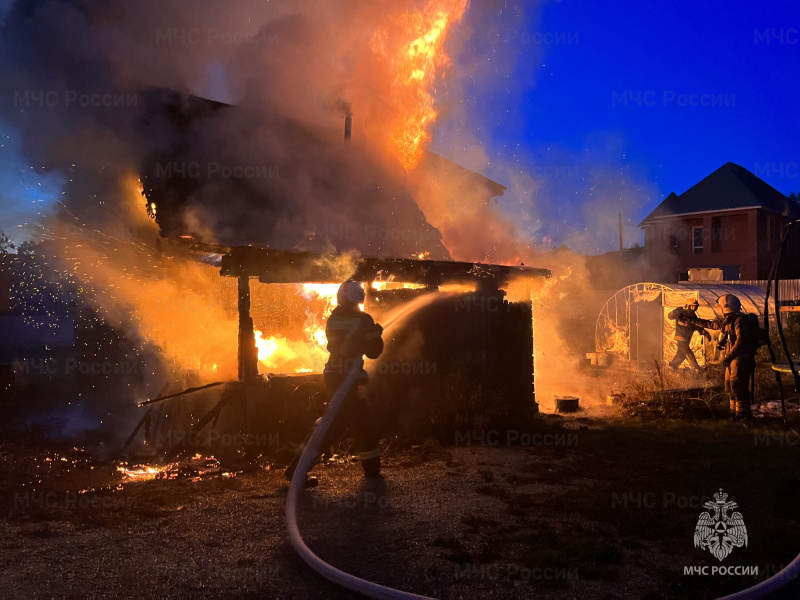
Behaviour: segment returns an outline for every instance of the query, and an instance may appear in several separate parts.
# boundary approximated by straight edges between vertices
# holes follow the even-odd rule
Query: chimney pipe
[[[351,140],[352,120],[352,115],[345,115],[345,125],[344,138],[345,142],[349,142]]]

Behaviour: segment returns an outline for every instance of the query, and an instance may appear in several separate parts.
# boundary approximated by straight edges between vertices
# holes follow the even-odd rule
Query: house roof
[[[276,177],[225,177],[220,170],[202,173],[201,165],[238,164],[244,159],[225,146],[224,139],[230,123],[240,127],[248,116],[234,106],[155,87],[149,92],[146,116],[141,127],[160,143],[153,145],[151,154],[143,159],[139,171],[148,205],[157,205],[153,214],[163,237],[175,240],[189,235],[202,239],[197,227],[191,228],[185,218],[187,208],[204,215],[218,243],[230,246],[252,244],[325,251],[332,245],[336,251],[355,249],[365,256],[408,256],[429,253],[431,259],[451,258],[440,233],[426,218],[406,184],[407,174],[398,161],[379,161],[359,166],[352,160],[352,171],[343,169],[344,127],[336,129],[291,120],[276,114],[263,116],[274,142],[268,146],[272,154],[260,156],[255,165],[275,165]],[[493,180],[428,151],[421,166],[433,181],[441,181],[443,186],[457,180],[470,189],[480,190],[486,200],[503,195],[506,188]],[[354,156],[364,157],[366,150],[357,143],[351,147]],[[336,209],[319,199],[339,202]],[[228,119],[223,126],[216,119]],[[187,176],[189,166],[195,173]]]
[[[456,283],[469,284],[486,280],[494,285],[503,285],[507,282],[533,278],[550,278],[550,270],[530,267],[442,260],[361,257],[355,260],[353,279],[360,281],[392,280],[398,282],[415,283],[433,286]],[[248,246],[231,248],[220,258],[221,276],[238,277],[258,277],[262,283],[339,283],[342,278],[341,263],[335,255],[306,252],[295,252]]]
[[[728,162],[679,196],[672,192],[640,223],[640,227],[648,225],[657,219],[675,215],[755,207],[761,207],[781,214],[790,209],[788,199],[780,192],[741,166]]]
[[[427,169],[444,177],[453,176],[465,178],[472,184],[477,187],[485,188],[492,197],[502,196],[507,189],[507,187],[481,174],[466,168],[439,155],[426,150],[423,161],[422,166]]]

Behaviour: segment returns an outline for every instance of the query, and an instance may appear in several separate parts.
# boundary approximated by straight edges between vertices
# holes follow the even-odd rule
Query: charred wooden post
[[[146,440],[151,436],[149,434],[152,406],[145,414],[136,426],[117,454],[122,455],[135,438],[137,434],[144,424],[146,427]]]
[[[258,360],[253,321],[250,315],[250,284],[248,275],[243,274],[238,277],[238,302],[239,324],[238,371],[239,380],[246,382],[255,381],[258,375],[257,364]]]
[[[201,386],[189,388],[180,392],[167,395],[158,396],[158,397],[144,401],[138,404],[138,407],[142,407],[151,404],[163,401],[169,399],[182,396],[221,385],[227,382],[217,382]]]

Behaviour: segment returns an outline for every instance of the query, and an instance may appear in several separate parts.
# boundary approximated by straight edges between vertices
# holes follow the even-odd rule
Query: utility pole
[[[618,213],[619,219],[619,245],[620,255],[622,258],[623,252],[623,225],[622,220],[621,213]]]

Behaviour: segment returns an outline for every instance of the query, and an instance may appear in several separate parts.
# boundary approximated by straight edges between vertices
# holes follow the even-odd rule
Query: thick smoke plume
[[[391,29],[409,10],[424,8],[424,2],[198,2],[35,0],[15,2],[5,16],[0,43],[0,67],[5,75],[3,124],[19,133],[24,161],[39,171],[60,174],[67,185],[44,219],[29,225],[31,236],[58,244],[64,269],[82,280],[81,292],[101,316],[141,347],[159,353],[160,365],[147,361],[143,394],[154,396],[181,370],[193,371],[201,383],[236,376],[237,323],[215,269],[186,259],[158,242],[159,232],[140,193],[137,173],[155,173],[146,183],[164,193],[148,206],[164,233],[190,233],[206,242],[230,244],[261,243],[280,248],[359,252],[364,255],[405,256],[427,252],[435,259],[449,256],[437,231],[428,224],[411,196],[404,170],[392,152],[384,124],[394,122],[399,113],[390,56],[372,51],[376,33],[383,31],[386,45],[403,44],[402,33]],[[353,141],[343,143],[344,117],[353,114]],[[236,107],[212,104],[196,96],[219,98]]]
[[[432,97],[443,128],[434,145],[451,160],[501,181],[509,189],[498,199],[464,173],[444,174],[423,164],[407,173],[393,144],[409,104],[419,103],[418,90],[404,94],[398,84],[397,52],[418,36],[416,15],[463,10],[466,3],[455,0],[348,0],[222,1],[19,0],[6,15],[0,42],[0,68],[6,74],[3,119],[20,133],[28,162],[72,180],[45,226],[52,236],[62,240],[64,227],[113,234],[145,215],[145,201],[119,191],[131,187],[131,173],[146,172],[145,187],[160,193],[150,210],[171,234],[190,233],[206,242],[226,244],[260,243],[287,249],[354,251],[373,256],[426,256],[551,267],[555,278],[536,294],[538,380],[563,380],[579,346],[564,336],[568,321],[583,310],[581,302],[590,274],[583,256],[565,251],[553,254],[546,238],[569,240],[585,249],[598,241],[589,231],[562,231],[569,214],[553,218],[558,183],[538,180],[532,160],[497,161],[495,151],[478,142],[479,132],[492,126],[496,88],[507,85],[519,57],[519,47],[505,48],[490,33],[520,26],[526,16],[506,2],[474,3],[466,9],[464,24],[452,19],[444,50],[455,60],[440,60]],[[152,311],[156,297],[181,297],[203,288],[200,267],[181,263],[164,268],[154,247],[157,234],[152,222],[133,229],[147,232],[139,260],[107,246],[95,255],[85,248],[73,256],[84,264],[103,264],[92,276],[115,286],[137,312]],[[637,191],[622,196],[608,189],[587,201],[587,228],[612,222],[622,204],[630,209]],[[224,327],[202,338],[235,341],[233,318],[222,318],[214,301],[207,301],[196,318]],[[154,323],[139,322],[161,347],[176,347],[199,333],[187,327],[164,330]],[[343,142],[345,115],[353,118],[353,141]],[[97,300],[110,315],[121,300]],[[192,96],[221,100],[236,107],[215,106]],[[602,180],[609,171],[596,169],[586,177]]]
[[[103,197],[103,184],[113,186],[127,171],[150,168],[166,187],[187,192],[179,226],[194,227],[212,243],[265,243],[286,249],[345,250],[354,247],[364,254],[407,256],[428,250],[434,258],[448,255],[412,199],[403,170],[390,150],[389,130],[407,98],[397,98],[391,56],[373,51],[377,39],[390,46],[402,45],[403,33],[395,28],[410,11],[423,9],[425,2],[239,2],[230,5],[217,2],[109,2],[40,0],[16,3],[6,19],[2,44],[3,72],[7,74],[4,117],[21,132],[28,161],[48,169],[66,171],[73,166],[103,172],[102,182],[93,181],[89,195],[72,194],[67,200],[73,214],[83,208],[91,219]],[[223,96],[236,104],[235,110],[210,111],[187,95]],[[345,114],[354,116],[353,143],[342,144]],[[179,91],[178,99],[158,89]]]

